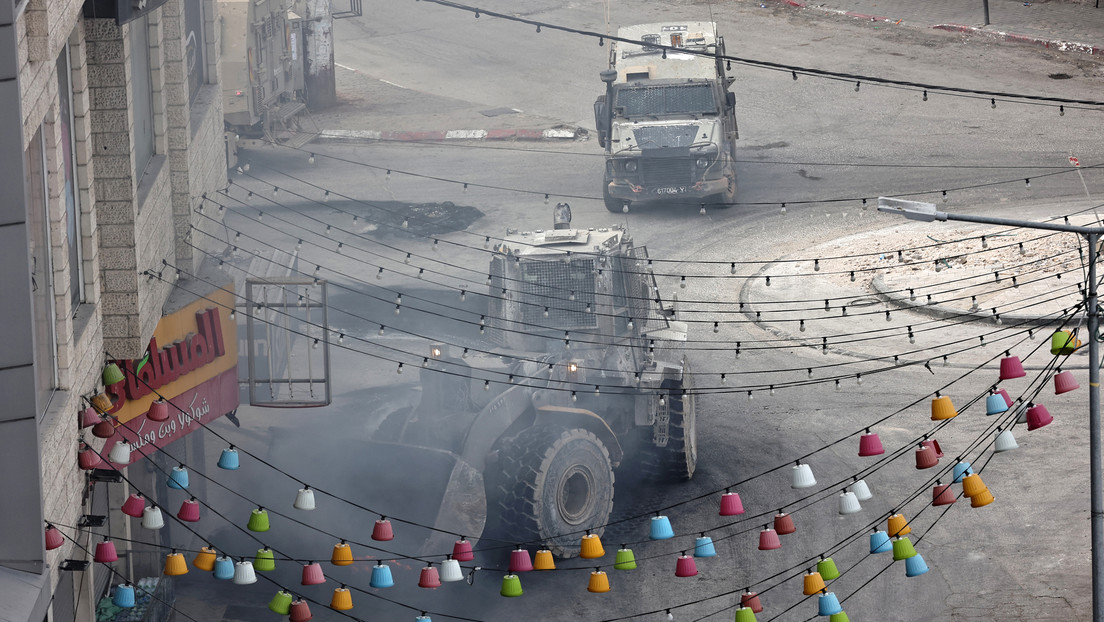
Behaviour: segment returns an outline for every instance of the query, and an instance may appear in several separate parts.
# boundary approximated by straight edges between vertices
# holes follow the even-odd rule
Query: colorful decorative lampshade
[[[461,567],[457,560],[450,558],[441,563],[440,578],[442,582],[453,582],[460,581],[464,579]],[[540,558],[538,550],[538,560]]]
[[[118,561],[118,556],[114,543],[108,540],[103,541],[98,543],[97,542],[94,557],[94,561],[98,563],[108,563]]]
[[[250,561],[243,560],[235,563],[235,570],[233,578],[233,583],[240,585],[246,585],[256,583],[257,579],[253,565]]]
[[[755,613],[761,613],[763,609],[759,595],[755,592],[747,590],[741,596],[741,608],[749,608]]]
[[[954,407],[949,396],[940,396],[932,400],[931,413],[931,420],[936,421],[948,419],[958,416],[958,412]]]
[[[1035,405],[1027,409],[1026,416],[1026,422],[1030,431],[1043,427],[1053,422],[1053,418],[1047,409],[1044,405]]]
[[[1018,378],[1027,376],[1019,356],[1010,356],[1000,359],[1000,370],[999,377],[1001,381]]]
[[[650,523],[650,539],[657,540],[668,539],[674,537],[674,532],[668,516],[652,516]]]
[[[178,576],[187,574],[188,570],[187,563],[183,555],[174,551],[167,555],[164,570],[165,576]]]
[[[877,433],[869,433],[869,432],[860,436],[859,450],[858,455],[861,457],[866,457],[884,454],[885,452],[884,448]]]
[[[203,546],[193,559],[192,564],[196,569],[209,572],[213,571],[217,554],[214,548]]]
[[[289,617],[290,622],[307,622],[314,617],[310,611],[308,602],[302,599],[299,599],[290,604]]]
[[[780,535],[786,535],[796,532],[796,527],[792,515],[782,512],[780,512],[774,516],[774,530]]]
[[[756,618],[752,609],[745,607],[740,607],[736,609],[735,616],[735,622],[756,622]]]
[[[963,477],[962,483],[964,496],[972,497],[984,491],[988,490],[981,478],[979,474],[971,474]]]
[[[506,574],[503,578],[500,594],[505,597],[517,597],[522,596],[523,592],[519,577],[514,574]]]
[[[772,550],[781,548],[781,544],[779,536],[776,530],[766,527],[760,532],[758,550]]]
[[[266,547],[257,551],[253,564],[255,570],[267,572],[275,570],[275,561],[274,552],[270,549]]]
[[[86,444],[82,444],[78,454],[78,464],[80,469],[85,470],[91,470],[100,467],[103,463],[102,459],[99,454]]]
[[[900,561],[911,557],[917,554],[916,550],[907,535],[899,538],[894,539],[892,547],[894,561]]]
[[[1054,377],[1055,394],[1061,394],[1081,388],[1070,371],[1059,371]]]
[[[301,584],[304,585],[316,585],[325,583],[326,579],[323,572],[320,564],[316,562],[312,562],[303,565]]]
[[[102,438],[104,439],[111,438],[115,433],[115,426],[112,419],[110,417],[104,416],[101,420],[92,427],[92,434],[98,438]]]
[[[969,462],[965,461],[960,461],[953,466],[953,483],[961,483],[963,479],[966,475],[973,474],[972,468]]]
[[[998,388],[994,393],[1001,396],[1004,400],[1007,406],[1010,408],[1013,406],[1014,400],[1010,396],[1007,391],[1003,388]]]
[[[54,550],[61,547],[64,543],[64,537],[56,527],[48,524],[46,527],[44,536],[45,546],[46,550]]]
[[[823,616],[828,616],[842,612],[842,608],[836,595],[832,592],[824,592],[818,598],[818,615]]]
[[[805,574],[803,580],[803,593],[806,595],[811,595],[819,593],[826,588],[826,584],[823,578],[819,572],[809,571],[811,572]]]
[[[262,506],[252,510],[247,526],[248,530],[256,532],[267,532],[270,528],[269,514]]]
[[[137,518],[142,517],[145,507],[145,501],[143,496],[139,493],[132,493],[123,504],[121,508],[121,512],[127,515]]]
[[[375,522],[372,535],[372,539],[378,541],[391,541],[394,537],[393,529],[391,522],[385,518],[381,518]]]
[[[292,603],[293,599],[292,595],[288,592],[282,590],[277,592],[268,605],[269,610],[281,615],[288,615],[290,611],[290,607]]]
[[[164,528],[164,521],[162,513],[159,507],[155,506],[149,506],[144,508],[143,513],[142,524],[142,528],[154,530]]]
[[[1082,344],[1081,340],[1077,339],[1071,332],[1063,330],[1059,330],[1052,335],[1050,352],[1054,355],[1066,355],[1073,354]]]
[[[698,573],[695,561],[693,557],[685,554],[682,554],[677,558],[675,576],[678,577],[689,577],[696,576]]]
[[[885,531],[876,530],[870,537],[870,553],[873,554],[888,552],[892,550],[892,544],[887,532]]]
[[[908,524],[903,514],[898,513],[890,516],[888,520],[888,527],[887,531],[890,536],[894,537],[903,536],[911,533],[911,528]]]
[[[122,371],[116,363],[108,363],[104,368],[102,375],[103,384],[106,386],[110,386],[123,381],[125,378]]]
[[[935,452],[936,458],[940,459],[945,456],[937,439],[927,439],[920,442],[923,447],[931,447]]]
[[[233,560],[228,556],[224,555],[218,557],[215,561],[213,571],[214,578],[221,580],[230,580],[233,578],[235,569]]]
[[[860,512],[862,508],[856,494],[852,492],[845,491],[840,494],[838,498],[839,502],[839,513],[842,515],[847,515]]]
[[[831,557],[823,558],[817,563],[817,572],[826,580],[833,580],[839,577],[840,573],[834,561]]]
[[[439,574],[438,569],[428,564],[421,569],[418,585],[421,588],[430,589],[434,589],[441,586],[441,580]]]
[[[114,405],[110,397],[105,393],[101,392],[90,399],[91,405],[100,413],[104,413],[110,411]]]
[[[335,589],[332,596],[330,607],[337,611],[345,611],[353,609],[351,593],[348,589],[343,586]]]
[[[710,537],[703,534],[695,540],[694,557],[712,557],[717,555],[713,541],[711,537]]]
[[[603,557],[605,553],[603,546],[598,535],[594,534],[587,534],[582,537],[580,551],[580,557],[584,559],[595,559]]]
[[[812,472],[810,465],[799,463],[792,467],[792,488],[799,489],[812,487],[816,485],[816,480]]]
[[[1010,429],[1006,429],[999,432],[994,443],[994,452],[1002,452],[1017,449],[1019,446],[1013,434]]]
[[[93,407],[90,406],[80,411],[79,416],[79,425],[81,428],[85,428],[93,426],[101,421],[101,414]]]
[[[345,566],[353,564],[353,557],[350,546],[344,541],[334,545],[331,559],[331,563],[336,566]]]
[[[587,591],[594,593],[604,593],[610,591],[609,579],[606,573],[599,570],[591,571]]]
[[[237,470],[240,466],[240,461],[238,452],[232,445],[231,447],[223,449],[217,464],[218,468],[226,470]]]
[[[183,490],[188,488],[189,482],[188,471],[184,465],[180,465],[172,468],[167,484],[169,488]]]
[[[294,504],[294,509],[307,510],[313,510],[316,508],[314,491],[308,487],[299,489]]]
[[[845,612],[841,610],[840,612],[833,614],[829,617],[829,622],[849,622],[849,618]]]
[[[200,519],[200,506],[197,500],[194,497],[190,499],[183,501],[177,516],[180,520],[187,522],[198,522]]]
[[[738,493],[725,492],[721,497],[721,502],[719,515],[724,516],[733,516],[742,514],[746,511],[743,506],[742,501]]]
[[[415,622],[432,622],[431,617],[427,615],[420,615],[415,617]]]
[[[948,505],[955,502],[957,500],[954,492],[950,485],[939,484],[938,480],[933,489],[933,498],[932,505],[935,506]]]
[[[111,449],[108,456],[108,460],[116,465],[125,466],[130,464],[132,455],[131,445],[124,440],[119,440]]]
[[[866,501],[873,498],[872,492],[864,479],[858,479],[848,486],[847,490],[854,493],[856,497],[859,501]]]
[[[472,545],[467,539],[462,539],[455,542],[452,555],[453,559],[462,562],[470,561],[474,560],[474,555]]]
[[[534,570],[554,570],[555,568],[554,558],[550,550],[546,549],[541,549],[536,551],[534,561]]]
[[[146,416],[150,421],[159,422],[163,422],[168,420],[170,415],[168,402],[162,399],[157,399],[151,403]]]
[[[906,577],[915,577],[927,573],[929,569],[921,555],[917,553],[913,556],[905,559],[906,573]]]
[[[926,469],[938,465],[938,460],[934,448],[925,446],[922,446],[915,451],[915,463],[917,469]]]
[[[380,561],[372,570],[370,581],[370,586],[374,588],[389,588],[394,586],[394,583],[390,567]]]
[[[124,608],[132,608],[136,606],[135,590],[129,582],[125,584],[116,586],[112,598],[112,604],[117,607]]]
[[[525,572],[533,570],[532,562],[528,551],[521,548],[517,548],[511,552],[511,556],[509,564],[509,574],[516,574],[520,572]]]
[[[989,416],[999,414],[1007,411],[1009,407],[1003,396],[995,393],[990,395],[986,398],[986,415]]]
[[[983,507],[992,503],[995,499],[990,490],[987,489],[971,497],[971,507],[976,508]]]
[[[637,568],[634,554],[632,550],[627,548],[619,548],[616,554],[614,568],[618,570],[632,570]]]

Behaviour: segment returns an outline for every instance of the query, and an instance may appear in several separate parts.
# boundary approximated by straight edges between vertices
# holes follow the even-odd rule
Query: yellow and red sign
[[[210,421],[235,410],[238,405],[237,365],[238,361],[236,323],[229,315],[234,303],[234,293],[228,289],[219,289],[160,320],[149,343],[147,355],[140,359],[114,361],[123,372],[124,379],[105,388],[112,401],[110,413],[116,420],[116,433],[104,449],[104,456],[116,442],[130,442],[132,451],[146,455],[189,433]],[[146,416],[152,403],[160,394],[170,402],[168,421],[154,422]]]

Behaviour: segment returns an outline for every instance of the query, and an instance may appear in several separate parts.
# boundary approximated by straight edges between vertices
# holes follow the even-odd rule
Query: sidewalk
[[[914,28],[935,28],[1003,41],[1031,44],[1051,49],[1097,55],[1104,53],[1104,7],[1095,8],[1095,2],[1076,2],[1072,0],[1046,0],[1025,2],[1021,0],[988,0],[989,25],[984,25],[984,0],[812,0],[807,2],[799,0],[768,0],[786,4],[797,9],[843,15],[857,19]]]

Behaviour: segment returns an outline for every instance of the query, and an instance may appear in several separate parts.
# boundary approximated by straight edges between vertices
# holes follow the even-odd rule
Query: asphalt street
[[[1002,281],[951,260],[980,255],[980,235],[996,248],[1005,232],[902,223],[873,209],[878,195],[908,196],[956,210],[1038,220],[1091,211],[1101,187],[1097,111],[982,100],[860,85],[734,65],[741,132],[738,206],[721,210],[635,209],[610,215],[601,204],[602,154],[595,141],[317,144],[302,152],[274,146],[244,153],[249,166],[229,190],[225,236],[245,253],[295,248],[305,275],[315,268],[333,284],[331,322],[349,344],[333,351],[334,404],[315,410],[240,408],[241,429],[216,421],[217,431],[293,475],[291,479],[255,465],[223,480],[239,494],[209,488],[207,496],[229,516],[245,516],[256,502],[289,514],[295,490],[307,482],[384,514],[389,499],[365,499],[361,490],[374,479],[414,482],[418,464],[369,472],[361,448],[387,415],[410,407],[420,397],[416,368],[432,339],[475,347],[479,296],[487,270],[486,237],[550,226],[552,204],[570,201],[579,227],[626,223],[637,244],[648,247],[661,293],[691,327],[687,350],[698,389],[699,469],[687,484],[658,484],[619,471],[613,519],[603,538],[608,558],[620,543],[631,543],[641,563],[634,572],[610,571],[610,593],[587,593],[588,563],[562,560],[561,571],[523,575],[524,597],[509,599],[497,595],[508,553],[487,542],[472,582],[418,589],[418,563],[395,561],[396,589],[369,588],[374,561],[416,554],[423,532],[398,526],[396,540],[375,550],[368,534],[378,515],[330,498],[311,515],[277,518],[262,542],[229,527],[212,528],[211,539],[239,555],[268,544],[296,559],[279,564],[273,579],[316,600],[315,619],[341,619],[324,607],[335,584],[299,587],[300,563],[326,557],[339,535],[354,534],[357,565],[326,570],[356,589],[355,619],[409,619],[425,609],[437,618],[587,620],[729,619],[744,588],[759,591],[766,608],[758,620],[808,620],[817,614],[816,597],[802,596],[802,573],[826,553],[846,572],[830,584],[852,620],[1089,620],[1086,389],[1054,396],[1045,344],[1054,325],[1013,321],[1017,315],[1043,317],[1076,305],[1080,267],[1075,244],[1064,267],[1001,264]],[[541,33],[423,2],[397,4],[338,26],[340,109],[315,117],[352,127],[413,130],[469,127],[594,126],[591,110],[606,49],[552,31]],[[657,21],[676,13],[715,18],[733,53],[791,64],[1014,92],[1092,99],[1100,68],[1083,60],[1021,46],[971,45],[943,31],[870,28],[864,23],[756,3],[685,2],[612,4],[614,23]],[[178,606],[202,619],[264,620],[274,583],[237,587],[194,572],[178,581]],[[1005,350],[1023,357],[1029,376],[1002,383],[1013,396],[1045,402],[1056,422],[1037,431],[1015,426],[1019,450],[992,454],[997,425],[1007,428],[1016,414],[986,417],[985,399]],[[915,518],[913,540],[932,571],[906,579],[903,565],[868,553],[866,536],[894,510]],[[931,485],[959,456],[976,464],[997,500],[992,505],[931,507]],[[588,29],[605,29],[604,5],[543,1],[526,4],[525,16]],[[715,539],[718,557],[699,559],[697,577],[674,578],[675,558],[706,531]],[[758,551],[758,532],[780,509],[792,514],[799,529],[776,551]],[[856,477],[864,477],[875,494],[859,514],[840,516],[837,495]],[[916,469],[913,448],[925,434],[938,439],[946,455],[935,470]],[[662,508],[680,536],[668,543],[647,540],[648,516]],[[963,413],[946,424],[930,420],[934,392],[951,397]],[[739,491],[748,514],[733,519],[717,516],[720,491]],[[811,490],[791,488],[790,469],[797,460],[811,464],[819,484]],[[880,434],[887,456],[858,457],[858,436],[867,428]],[[996,301],[1008,319],[1000,324],[968,297]],[[1066,364],[1085,388],[1087,360],[1077,353]],[[1035,262],[1049,252],[1041,242],[1024,243]],[[942,248],[951,238],[969,238],[970,250]],[[456,215],[420,230],[427,213]],[[401,323],[391,309],[397,292],[404,298]],[[928,254],[898,263],[896,250]],[[921,291],[920,304],[902,298],[910,287]],[[406,356],[408,373],[396,374],[395,358]],[[1086,165],[1080,173],[1068,165],[1071,152]],[[925,292],[948,292],[928,306]]]

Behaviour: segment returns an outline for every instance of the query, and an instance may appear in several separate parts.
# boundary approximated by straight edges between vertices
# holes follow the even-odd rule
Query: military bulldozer
[[[539,543],[563,558],[577,555],[581,537],[588,529],[600,536],[613,508],[615,472],[625,464],[653,479],[690,479],[696,466],[695,412],[689,367],[681,349],[687,333],[686,324],[675,320],[674,306],[660,299],[645,247],[635,246],[624,226],[581,230],[570,226],[570,207],[558,205],[555,229],[508,232],[490,262],[482,345],[456,353],[457,347],[433,346],[421,371],[422,397],[412,410],[389,417],[380,426],[368,451],[378,456],[400,455],[419,464],[417,489],[440,498],[430,524],[455,533],[489,537],[514,542]],[[426,541],[422,551],[449,551],[450,538],[437,532]]]

